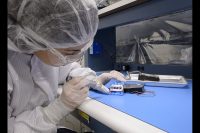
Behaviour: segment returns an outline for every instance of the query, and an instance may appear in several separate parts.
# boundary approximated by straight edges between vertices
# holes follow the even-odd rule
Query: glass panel
[[[182,12],[159,17],[134,23],[116,27],[116,63],[126,63],[149,64],[169,64],[192,65],[192,10]]]

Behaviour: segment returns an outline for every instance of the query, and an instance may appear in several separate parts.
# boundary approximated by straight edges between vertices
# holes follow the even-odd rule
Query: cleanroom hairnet
[[[98,12],[95,0],[8,0],[8,48],[11,50],[20,52],[25,53],[32,53],[39,50],[46,50],[50,48],[64,48],[73,47],[81,45],[88,45],[88,42],[91,42],[97,30],[99,20],[98,19]]]

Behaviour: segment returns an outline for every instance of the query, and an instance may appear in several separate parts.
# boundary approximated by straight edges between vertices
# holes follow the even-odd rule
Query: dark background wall
[[[102,52],[98,55],[90,55],[88,50],[88,66],[94,70],[97,71],[110,70],[114,69],[115,61],[116,49],[115,32],[115,28],[113,27],[110,28],[107,28],[103,30],[99,30],[96,35],[94,41],[95,42],[100,43],[98,44],[102,46]]]
[[[116,69],[117,70],[121,70],[122,66],[124,65],[128,65],[131,71],[132,70],[136,70],[141,68],[144,72],[150,73],[169,74],[173,74],[182,75],[188,78],[192,78],[192,66],[158,65],[151,65],[131,64],[133,63],[125,64],[116,64],[115,61],[116,46],[115,35],[115,27],[117,26],[126,24],[156,17],[164,15],[171,13],[180,12],[180,11],[192,9],[192,0],[151,0],[137,6],[133,7],[127,9],[102,18],[100,18],[99,30],[98,31],[96,35],[94,40],[102,45],[102,50],[101,54],[97,55],[90,55],[88,51],[87,62],[86,64],[91,68],[96,71],[103,71]]]

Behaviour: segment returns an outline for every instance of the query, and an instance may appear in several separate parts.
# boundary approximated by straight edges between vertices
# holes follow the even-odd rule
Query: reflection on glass
[[[117,45],[116,54],[116,63],[125,63],[130,62],[142,64],[179,64],[192,65],[192,11],[190,10],[179,13],[166,15],[166,16],[159,17],[148,20],[138,22],[126,25],[116,27],[116,47]]]
[[[120,1],[122,0],[98,0],[96,1],[100,4],[97,5],[99,10],[100,9],[101,9],[108,6]]]

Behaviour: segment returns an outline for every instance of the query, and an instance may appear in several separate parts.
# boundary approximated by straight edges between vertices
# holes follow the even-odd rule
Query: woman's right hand
[[[89,86],[88,88],[89,83],[88,80],[85,79],[85,77],[76,77],[66,82],[65,83],[63,86],[63,90],[60,97],[61,100],[65,105],[66,106],[72,109],[74,109],[80,105],[85,100],[88,95],[89,91]]]

